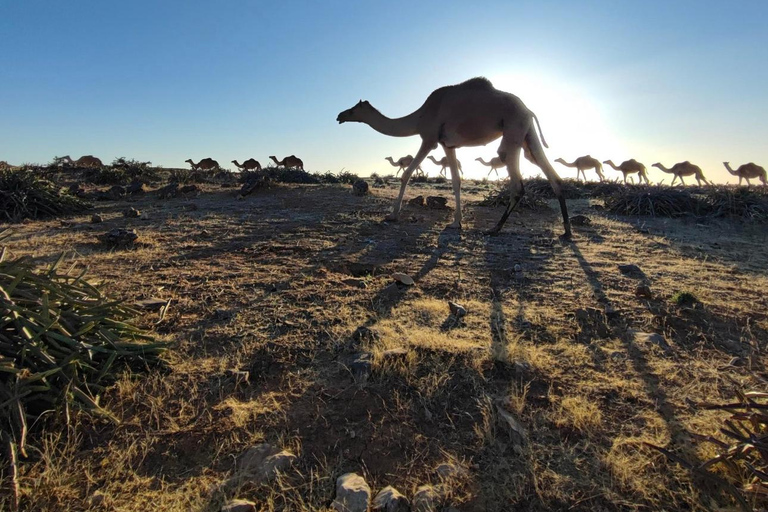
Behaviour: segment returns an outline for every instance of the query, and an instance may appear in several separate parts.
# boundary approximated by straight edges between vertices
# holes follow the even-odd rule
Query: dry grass
[[[560,223],[556,209],[516,212],[500,237],[481,235],[499,217],[501,208],[468,207],[463,234],[444,229],[451,212],[406,209],[400,224],[381,224],[397,184],[376,188],[373,197],[356,198],[345,187],[275,186],[237,202],[234,191],[205,184],[202,196],[156,201],[151,193],[135,203],[146,219],[123,219],[124,202],[98,205],[106,223],[93,227],[83,215],[66,226],[55,220],[21,224],[8,246],[13,255],[29,255],[42,264],[67,249],[114,293],[129,300],[156,297],[172,302],[164,319],[151,312],[141,321],[174,343],[167,371],[123,375],[100,398],[122,421],[118,427],[78,414],[66,424],[52,413],[34,427],[43,440],[21,465],[22,509],[87,510],[95,491],[105,494],[106,509],[218,510],[226,499],[237,496],[254,500],[263,511],[327,511],[337,476],[351,470],[365,475],[374,492],[389,484],[410,496],[420,484],[439,483],[433,468],[450,460],[468,469],[466,477],[452,484],[443,504],[470,511],[515,509],[546,510],[702,509],[733,506],[732,497],[704,484],[642,443],[658,444],[695,460],[711,456],[711,448],[692,442],[688,433],[714,434],[719,425],[714,414],[689,407],[689,401],[723,402],[733,397],[729,377],[749,387],[762,385],[768,316],[765,231],[740,222],[714,220],[703,226],[686,220],[611,218],[589,209],[589,199],[568,201],[571,212],[590,215],[593,225],[576,229],[573,244],[559,242]],[[293,450],[299,457],[297,465],[274,482],[222,488],[235,469],[234,459],[251,444],[264,441]],[[132,250],[109,250],[94,241],[96,235],[113,227],[136,227],[144,244]],[[372,374],[364,382],[353,379],[344,362],[358,352],[372,352]],[[638,280],[619,273],[617,263],[639,264],[653,292],[652,300],[634,296]],[[499,403],[525,427],[528,443],[519,448],[498,416]],[[671,350],[633,342],[628,329],[665,334]],[[413,288],[392,288],[391,272],[406,272],[417,281]],[[677,290],[690,290],[700,301],[690,308],[671,301]],[[449,315],[448,300],[465,305],[469,314],[459,321]],[[404,347],[404,356],[384,357],[385,349]],[[249,371],[248,383],[234,379],[232,371]],[[364,280],[365,288],[343,283],[352,277]]]

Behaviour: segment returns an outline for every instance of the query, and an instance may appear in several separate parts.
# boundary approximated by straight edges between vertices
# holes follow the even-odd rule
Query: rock
[[[630,277],[642,278],[644,275],[643,271],[641,270],[639,266],[632,264],[619,264],[618,267],[621,273]]]
[[[91,223],[102,223],[103,221],[103,217],[99,214],[93,214],[91,218]]]
[[[663,335],[656,333],[649,333],[632,330],[627,331],[632,337],[633,341],[638,344],[642,343],[647,344],[652,344],[661,347],[665,351],[670,351],[671,348]]]
[[[141,181],[134,180],[127,186],[125,190],[128,195],[140,195],[146,193],[146,189],[144,183],[140,182]]]
[[[365,326],[361,326],[356,329],[352,334],[352,338],[354,341],[359,343],[364,342],[374,342],[378,341],[380,337],[378,333],[370,328]]]
[[[370,488],[363,478],[355,473],[348,473],[339,477],[336,482],[336,497],[331,505],[332,508],[338,512],[367,512],[371,497],[371,492]]]
[[[72,195],[76,196],[77,197],[85,197],[87,194],[85,190],[82,186],[81,184],[76,183],[71,185],[68,188],[68,192]]]
[[[499,420],[508,428],[511,438],[517,449],[521,446],[525,445],[527,441],[527,438],[525,430],[522,424],[516,419],[514,415],[499,404],[496,405]]]
[[[255,512],[256,508],[255,503],[247,500],[239,499],[234,499],[229,501],[221,507],[221,512]]]
[[[164,199],[170,198],[177,197],[179,192],[178,190],[179,186],[177,182],[173,182],[157,190],[157,195],[158,193],[159,198]]]
[[[158,311],[164,307],[165,307],[168,302],[168,300],[153,298],[135,301],[134,306],[144,310],[151,311]]]
[[[107,495],[100,490],[96,490],[88,497],[87,501],[89,508],[98,508],[107,505]]]
[[[570,221],[573,226],[590,226],[592,223],[591,219],[583,215],[576,215],[572,217],[571,216]]]
[[[124,247],[133,244],[138,239],[138,235],[134,229],[115,228],[106,233],[102,234],[100,237],[103,242],[109,245],[117,247]]]
[[[426,204],[427,208],[434,209],[447,209],[447,198],[439,196],[428,196],[426,199]]]
[[[396,281],[406,285],[407,286],[411,286],[415,284],[414,280],[409,276],[407,274],[401,273],[394,273],[393,272],[392,277]]]
[[[604,308],[604,312],[607,318],[614,318],[619,316],[620,314],[618,310],[614,307],[611,305],[606,305]]]
[[[646,284],[641,284],[636,287],[635,292],[635,296],[641,298],[652,299],[653,295],[650,287]]]
[[[392,361],[390,360],[404,359],[407,357],[408,351],[405,347],[397,347],[395,348],[389,349],[382,352],[381,356],[383,360],[387,360]]]
[[[353,278],[348,278],[343,280],[342,279],[342,283],[348,286],[364,289],[368,287],[365,281],[361,279]]]
[[[372,370],[372,354],[368,353],[361,353],[354,356],[354,358],[346,365],[353,377],[357,381],[366,381],[370,375]]]
[[[373,500],[372,505],[372,512],[410,512],[410,507],[408,499],[391,486],[387,486],[379,492]]]
[[[459,318],[466,316],[467,312],[466,308],[456,303],[449,301],[448,303],[451,314]]]
[[[409,206],[424,207],[425,205],[425,200],[423,195],[419,195],[409,200],[408,203]]]
[[[458,465],[450,463],[443,463],[438,465],[435,471],[438,477],[442,480],[450,480],[460,478],[466,476],[468,474],[466,469]]]
[[[107,197],[111,199],[116,200],[123,198],[126,194],[125,187],[119,185],[115,185],[106,191]]]
[[[352,187],[352,191],[355,196],[366,196],[369,192],[369,187],[367,182],[363,180],[358,180],[354,182]]]
[[[290,452],[285,450],[281,451],[267,442],[249,447],[243,455],[241,455],[239,463],[239,476],[242,477],[250,476],[255,477],[260,481],[267,481],[272,479],[280,472],[287,471],[296,460],[296,456]]]
[[[522,272],[522,266],[519,264],[515,264],[514,267],[514,272],[519,273],[517,272]]]
[[[439,495],[432,485],[423,485],[418,487],[413,497],[412,506],[412,512],[437,512],[436,504],[439,499]]]
[[[123,215],[128,218],[138,218],[141,216],[141,212],[135,208],[131,207],[123,212]]]

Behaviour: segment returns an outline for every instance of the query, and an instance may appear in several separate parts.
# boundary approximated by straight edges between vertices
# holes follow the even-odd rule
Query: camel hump
[[[492,89],[493,87],[492,83],[487,78],[483,77],[475,77],[459,84],[458,85],[463,88],[473,88],[488,89]]]

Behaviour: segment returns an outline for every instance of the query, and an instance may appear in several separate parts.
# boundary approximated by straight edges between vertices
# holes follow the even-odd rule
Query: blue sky
[[[187,158],[213,157],[223,164],[252,157],[264,163],[269,155],[297,154],[314,171],[392,172],[384,157],[416,153],[418,138],[392,139],[359,124],[337,125],[336,114],[364,98],[394,118],[416,110],[433,89],[480,75],[489,77],[497,87],[518,95],[537,114],[550,147],[548,156],[570,159],[585,154],[618,162],[633,157],[649,165],[689,160],[700,165],[706,175],[720,182],[729,178],[722,165],[725,159],[736,165],[749,161],[768,167],[768,1],[647,1],[359,2],[134,1],[130,2],[0,0],[0,161],[45,163],[57,155],[93,154],[107,161],[122,155],[169,167],[182,166]],[[459,150],[458,155],[471,177],[484,174],[473,158],[494,156],[497,144]],[[563,177],[576,173],[554,164]],[[535,168],[525,166],[525,174],[536,174]],[[652,180],[664,177],[652,169]],[[424,169],[437,173],[430,162]]]

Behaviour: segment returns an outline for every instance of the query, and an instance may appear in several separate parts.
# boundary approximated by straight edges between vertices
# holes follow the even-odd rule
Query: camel
[[[433,156],[429,155],[428,158],[432,160],[434,164],[441,166],[440,175],[447,178],[446,170],[449,166],[447,157],[443,157],[440,161],[436,160]],[[456,161],[459,172],[463,178],[463,171],[461,163],[457,159]]]
[[[401,178],[401,187],[392,213],[386,218],[395,222],[399,217],[406,186],[413,172],[438,144],[442,145],[449,163],[456,206],[453,221],[449,227],[460,229],[462,217],[460,198],[461,181],[455,154],[456,148],[485,145],[501,137],[501,142],[498,152],[499,158],[506,163],[511,182],[511,200],[500,220],[490,233],[498,233],[525,192],[519,166],[519,160],[522,150],[528,159],[540,167],[547,177],[560,204],[565,230],[564,237],[571,237],[571,227],[561,186],[562,181],[547,159],[542,146],[548,147],[543,137],[539,138],[533,123],[539,124],[536,117],[517,96],[495,89],[489,80],[478,76],[460,84],[440,88],[432,92],[420,108],[407,116],[395,119],[387,118],[366,101],[361,101],[351,108],[340,113],[337,122],[362,122],[379,132],[389,136],[400,137],[419,135],[422,140],[419,150]]]
[[[186,160],[185,162],[190,164],[193,170],[207,170],[220,169],[219,163],[211,158],[205,158],[201,160],[196,164],[190,159]]]
[[[407,155],[404,157],[402,157],[395,162],[392,157],[386,157],[385,160],[388,160],[393,167],[398,167],[398,171],[396,173],[395,177],[402,171],[408,168],[408,167],[413,161],[414,157],[411,155]],[[416,168],[422,176],[425,173],[419,164]]]
[[[233,160],[232,162],[235,166],[241,170],[246,171],[254,170],[259,171],[261,170],[261,166],[259,162],[252,158],[244,161],[242,165],[237,162],[237,160]]]
[[[608,165],[614,169],[622,172],[624,177],[624,184],[626,184],[628,175],[638,173],[638,180],[641,185],[644,179],[646,184],[650,184],[646,171],[646,167],[641,163],[634,159],[630,159],[622,162],[618,167],[610,160],[603,161],[603,163]]]
[[[505,167],[505,163],[498,157],[493,157],[489,162],[485,162],[481,157],[474,159],[487,167],[488,166],[491,168],[488,173],[489,177],[491,172],[495,172],[498,178],[498,169]]]
[[[577,181],[579,181],[579,174],[583,176],[585,182],[587,181],[585,173],[585,170],[590,169],[594,169],[599,177],[599,181],[602,182],[606,180],[602,172],[602,165],[600,161],[588,155],[580,157],[576,158],[573,163],[568,163],[561,158],[556,159],[555,161],[567,167],[576,168],[577,170]]]
[[[705,184],[711,185],[711,183],[706,180],[702,172],[701,168],[693,164],[688,161],[684,161],[676,164],[670,169],[665,168],[661,163],[656,163],[652,166],[658,168],[664,172],[669,173],[674,175],[671,185],[673,185],[678,177],[684,186],[684,176],[695,176],[698,184],[700,187],[703,180]]]
[[[76,167],[102,167],[103,165],[102,161],[98,158],[91,155],[85,155],[74,161],[70,158],[69,154],[65,156],[61,157],[60,161]]]
[[[273,160],[278,167],[283,166],[287,168],[298,168],[304,171],[303,161],[299,158],[294,155],[286,156],[282,161],[278,161],[275,156],[268,157]]]
[[[742,179],[746,179],[748,188],[751,184],[750,179],[758,178],[762,182],[763,186],[768,186],[766,174],[766,170],[762,167],[753,163],[744,164],[734,171],[730,166],[728,161],[723,163],[729,173],[739,177],[739,185],[741,187]]]
[[[12,166],[5,161],[0,161],[0,170],[12,169]]]

